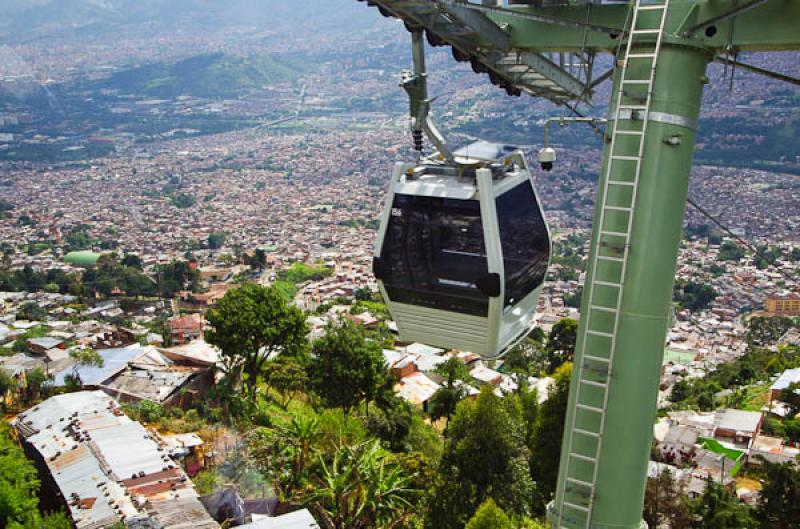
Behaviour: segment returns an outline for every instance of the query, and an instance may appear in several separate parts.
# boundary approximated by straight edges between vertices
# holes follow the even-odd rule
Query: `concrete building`
[[[800,316],[800,296],[796,294],[787,294],[768,297],[765,301],[764,308],[766,312],[777,315],[786,316]]]

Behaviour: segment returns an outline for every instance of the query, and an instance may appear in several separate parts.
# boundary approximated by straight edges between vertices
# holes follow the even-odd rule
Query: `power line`
[[[740,244],[752,251],[755,255],[759,255],[759,250],[754,246],[743,238],[735,233],[710,213],[692,199],[687,197],[687,202],[699,211],[699,212],[710,220],[717,226]],[[789,274],[780,269],[776,268],[783,277],[790,281],[795,281],[795,278],[790,276]]]

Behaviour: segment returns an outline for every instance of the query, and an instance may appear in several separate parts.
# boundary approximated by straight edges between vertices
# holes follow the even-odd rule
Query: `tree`
[[[279,393],[280,397],[278,404],[284,409],[288,409],[289,405],[298,393],[304,390],[308,385],[309,380],[306,370],[296,359],[287,357],[279,357],[279,358],[266,364],[264,368],[264,378],[265,382]]]
[[[561,366],[554,375],[554,381],[551,385],[548,399],[542,404],[534,431],[532,442],[530,447],[532,473],[545,500],[555,493],[564,427],[564,417],[566,417],[569,395],[570,380],[572,373],[572,364],[568,363]]]
[[[227,234],[223,232],[213,232],[208,236],[207,243],[209,249],[214,250],[220,249],[224,244],[227,237]]]
[[[788,404],[789,408],[788,417],[791,419],[800,414],[800,383],[793,383],[781,391],[780,396],[780,401]]]
[[[173,195],[170,200],[171,204],[176,207],[180,209],[184,209],[192,207],[196,204],[196,198],[192,195],[180,192]]]
[[[52,375],[48,375],[42,368],[35,368],[27,373],[26,379],[27,381],[27,400],[32,401],[37,400],[40,396],[45,386],[53,381]]]
[[[143,265],[141,259],[138,255],[132,254],[126,254],[121,262],[123,266],[137,269],[141,270]]]
[[[284,501],[293,501],[299,499],[299,495],[309,479],[309,464],[318,452],[318,442],[321,437],[319,417],[315,416],[293,415],[288,424],[279,426],[274,429],[261,428],[255,431],[248,439],[248,453],[259,469],[269,479],[276,494]]]
[[[578,325],[577,321],[569,318],[563,318],[554,325],[548,337],[546,348],[548,353],[550,372],[554,372],[557,368],[566,362],[571,362],[575,351]]]
[[[4,410],[6,405],[7,395],[17,388],[17,382],[15,378],[4,369],[0,368],[0,409]]]
[[[449,427],[449,437],[441,460],[429,503],[430,507],[426,527],[441,529],[462,529],[479,506],[491,496],[506,512],[521,516],[533,514],[537,491],[531,478],[528,460],[530,454],[525,443],[525,429],[520,409],[515,399],[498,397],[486,386],[475,401],[465,400],[458,405]]]
[[[361,287],[356,289],[354,293],[354,297],[356,301],[373,301],[373,295],[371,290],[367,287]]]
[[[23,451],[9,436],[9,428],[4,422],[0,421],[0,476],[0,527],[11,529],[20,529],[34,527],[38,527],[39,522],[38,505],[38,493],[40,485],[35,467],[26,457]]]
[[[71,519],[65,512],[57,512],[48,514],[42,517],[42,522],[39,529],[73,529],[73,524]],[[112,525],[109,529],[115,529]]]
[[[386,447],[394,452],[406,452],[409,448],[408,437],[411,432],[414,416],[411,406],[404,400],[393,393],[385,394],[381,392],[376,400],[377,409],[370,411],[367,417],[366,424],[367,431],[370,435],[381,439]],[[387,385],[394,384],[393,377],[387,377]]]
[[[745,255],[745,251],[737,244],[731,241],[726,241],[721,245],[718,257],[719,261],[740,261]]]
[[[741,502],[724,487],[709,479],[704,493],[691,503],[691,512],[695,520],[699,520],[701,524],[694,526],[703,529],[755,529],[759,526],[752,515],[752,509]]]
[[[348,320],[341,320],[338,325],[329,325],[325,335],[313,344],[313,359],[309,371],[311,385],[328,407],[341,407],[347,412],[355,406],[364,401],[368,403],[376,397],[387,376],[381,344],[368,338],[364,330]]]
[[[30,301],[23,304],[18,310],[17,317],[19,320],[36,321],[42,321],[47,319],[48,314],[46,309],[42,307],[37,303],[32,301]]]
[[[465,529],[513,529],[510,519],[503,510],[499,508],[490,497],[479,507],[475,514],[466,525]]]
[[[206,334],[206,341],[221,348],[221,358],[226,375],[234,388],[242,381],[249,395],[254,396],[258,378],[268,360],[280,354],[289,357],[301,355],[306,344],[307,326],[302,311],[296,307],[290,306],[276,290],[255,285],[244,285],[225,294],[214,309],[208,311],[206,318],[211,328]]]
[[[796,324],[791,318],[781,316],[769,317],[756,316],[751,318],[748,322],[748,327],[746,337],[747,341],[751,346],[764,347],[772,345],[776,342],[790,329]]]
[[[445,417],[448,424],[452,415],[455,411],[457,404],[467,396],[467,389],[466,382],[470,379],[469,370],[462,360],[455,356],[451,356],[443,363],[438,366],[435,371],[439,376],[443,377],[442,387],[438,389],[431,399],[429,406],[429,411],[431,418],[435,421]]]
[[[84,349],[77,349],[70,351],[69,355],[75,362],[72,375],[79,384],[82,385],[82,379],[80,375],[80,367],[104,367],[104,359],[96,350],[89,348]]]
[[[188,288],[193,291],[198,290],[199,276],[199,272],[186,261],[180,261],[176,260],[168,264],[161,265],[156,268],[156,272],[157,284],[162,296],[167,297],[172,297],[180,291]]]
[[[691,517],[686,499],[670,471],[666,470],[661,472],[654,478],[649,479],[647,483],[643,516],[649,527],[656,528],[666,525],[673,529],[689,529],[691,525]]]
[[[800,470],[795,465],[788,463],[780,464],[768,462],[762,459],[764,482],[760,497],[760,502],[757,512],[757,516],[765,528],[788,529],[795,527],[800,519]]]
[[[518,373],[524,376],[539,376],[547,370],[549,365],[546,347],[547,337],[544,332],[540,327],[536,327],[532,331],[522,342],[508,352],[504,359],[504,369],[514,373]]]
[[[139,420],[148,423],[155,423],[162,419],[164,415],[164,407],[157,403],[149,400],[143,400],[138,407]]]
[[[307,497],[331,529],[356,529],[395,528],[413,516],[414,508],[412,502],[420,493],[409,485],[413,479],[402,466],[392,462],[391,455],[384,451],[376,440],[353,446],[344,445],[338,447],[330,462],[320,458],[321,471],[315,480],[313,492]]]
[[[688,281],[680,281],[675,283],[674,292],[674,300],[679,303],[681,307],[685,308],[693,312],[701,311],[708,308],[713,300],[717,297],[718,293],[710,285]]]

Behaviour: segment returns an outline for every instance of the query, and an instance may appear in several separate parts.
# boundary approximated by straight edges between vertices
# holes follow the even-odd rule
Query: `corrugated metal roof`
[[[168,399],[175,391],[186,383],[196,372],[192,370],[171,370],[149,369],[137,369],[127,368],[101,386],[113,394],[122,394],[145,400],[161,403]]]
[[[176,464],[160,451],[157,443],[151,439],[149,432],[139,422],[130,422],[130,423],[111,428],[90,432],[90,437],[99,450],[111,471],[120,479],[127,479],[142,473],[146,475],[161,471]]]
[[[209,515],[202,503],[195,497],[183,497],[157,502],[152,502],[148,504],[148,512],[157,519],[162,525],[164,529],[215,529],[220,527]]]
[[[120,515],[133,516],[138,512],[121,487],[106,477],[98,461],[87,445],[82,445],[74,450],[58,457],[50,465],[51,474],[69,506],[70,513],[78,529],[107,526],[119,520]]]
[[[422,373],[417,372],[402,379],[400,385],[398,392],[398,396],[416,405],[421,405],[428,401],[436,392],[441,386]]]
[[[786,370],[776,381],[771,387],[771,391],[782,391],[788,389],[790,385],[796,383],[800,383],[800,368]]]
[[[188,503],[191,507],[181,519],[189,525],[160,524],[165,528],[178,527],[209,529],[220,527],[210,517],[196,498],[196,492],[183,471],[168,456],[140,423],[132,421],[120,411],[113,399],[101,391],[86,391],[53,397],[18,416],[13,425],[42,456],[56,484],[69,505],[70,511],[78,529],[98,529],[112,525],[123,516],[129,519],[143,514],[139,509],[146,500],[157,501],[192,498]],[[130,497],[142,497],[139,508]],[[202,513],[196,509],[199,504]]]
[[[101,350],[97,352],[103,359],[104,363],[102,367],[79,366],[75,369],[78,373],[84,386],[97,386],[115,375],[127,367],[128,363],[146,352],[146,348],[136,344],[125,348],[121,348]],[[73,373],[73,368],[68,368],[54,374],[54,385],[59,386],[64,385],[64,381],[66,376]]]
[[[319,525],[307,509],[306,509],[275,517],[263,518],[245,525],[238,526],[238,529],[319,529]]]

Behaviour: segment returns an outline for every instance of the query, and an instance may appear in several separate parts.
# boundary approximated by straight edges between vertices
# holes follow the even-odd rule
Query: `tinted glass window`
[[[496,202],[501,243],[504,261],[505,279],[505,306],[513,305],[532,292],[544,282],[550,255],[550,243],[546,225],[530,182],[525,182],[498,197]]]
[[[478,290],[475,284],[478,278],[488,273],[488,268],[479,203],[475,201],[401,195],[397,195],[394,201],[381,256],[388,269],[388,275],[383,281],[391,300],[454,312],[485,316],[488,312],[488,298]]]

